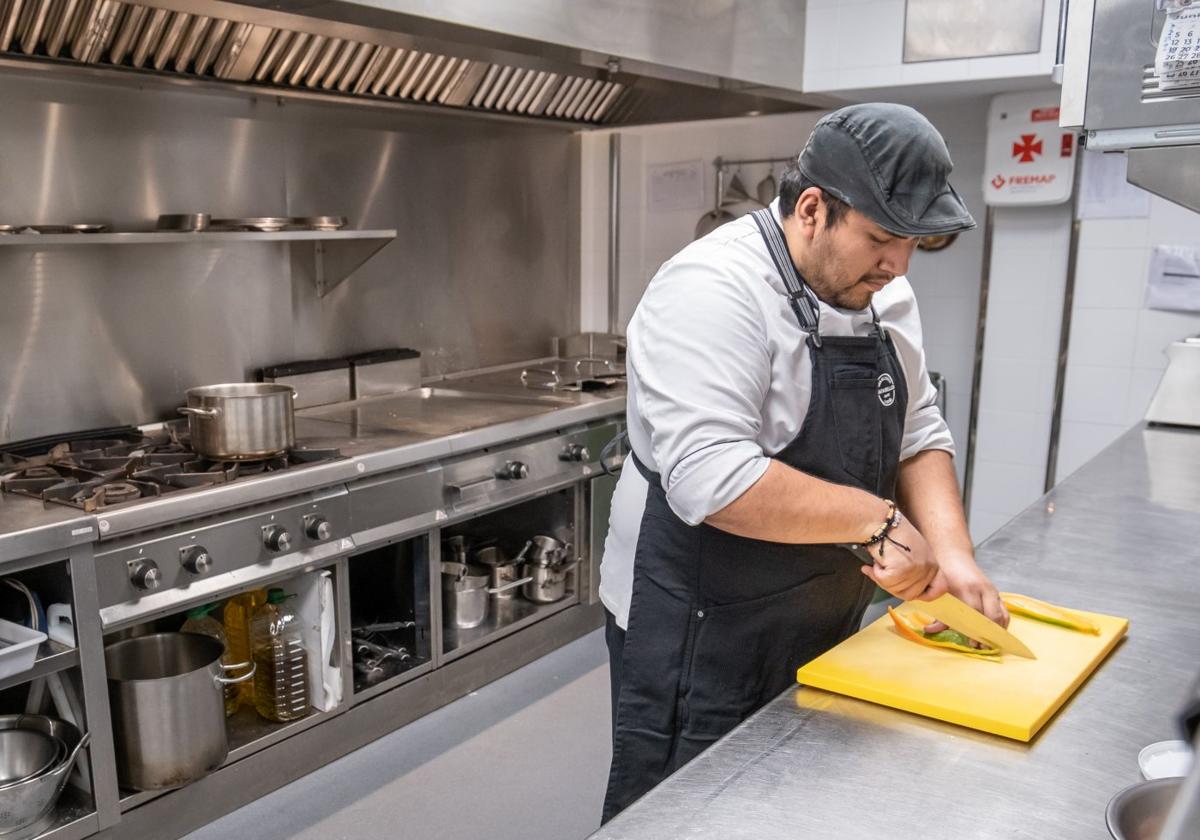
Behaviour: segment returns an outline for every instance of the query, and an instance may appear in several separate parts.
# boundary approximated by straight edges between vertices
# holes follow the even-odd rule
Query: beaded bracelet
[[[880,543],[880,558],[883,554],[886,542],[890,542],[907,552],[912,551],[909,547],[897,541],[890,536],[890,532],[902,522],[902,515],[898,509],[895,502],[891,500],[885,500],[889,507],[888,514],[883,524],[868,540],[861,544],[864,549]]]

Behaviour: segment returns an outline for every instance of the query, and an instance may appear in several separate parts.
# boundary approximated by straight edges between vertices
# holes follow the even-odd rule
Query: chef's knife
[[[1036,660],[1035,654],[1013,634],[949,593],[946,593],[931,601],[922,601],[914,602],[920,610],[931,615],[948,626],[972,639],[998,649],[1002,652]]]

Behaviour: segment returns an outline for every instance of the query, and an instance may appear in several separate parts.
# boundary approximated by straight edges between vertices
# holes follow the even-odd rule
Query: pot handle
[[[218,676],[213,679],[222,686],[242,683],[248,681],[255,675],[256,669],[256,663],[250,662],[244,662],[230,665],[220,664],[222,671],[229,671],[249,667],[250,670],[244,675],[236,677],[230,677]]]
[[[221,412],[220,408],[215,407],[211,408],[179,407],[177,412],[184,415],[191,415],[207,419],[214,419],[219,416]]]
[[[487,591],[490,594],[497,594],[517,587],[530,582],[534,579],[530,576],[506,584],[499,587],[492,588],[488,588]]]

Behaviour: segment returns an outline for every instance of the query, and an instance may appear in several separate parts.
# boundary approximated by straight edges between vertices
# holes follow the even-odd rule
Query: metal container
[[[442,562],[441,573],[443,600],[443,619],[446,624],[461,629],[470,629],[481,625],[487,620],[489,572],[486,568],[454,562]]]
[[[527,582],[522,585],[521,593],[526,599],[535,603],[552,603],[562,600],[567,594],[568,573],[578,565],[579,561],[569,563],[551,566],[528,562],[523,565],[523,572]]]
[[[1157,840],[1175,799],[1183,783],[1183,778],[1164,778],[1139,783],[1123,789],[1111,799],[1106,810],[1106,821],[1108,829],[1115,840]]]
[[[294,408],[299,409],[351,400],[351,374],[349,362],[345,359],[324,359],[292,362],[263,368],[258,372],[261,381],[290,386],[296,390]]]
[[[223,687],[252,679],[255,669],[249,662],[226,666],[219,662],[225,646],[217,639],[193,633],[160,633],[117,642],[106,647],[105,654],[119,781],[123,786],[141,791],[175,788],[203,776],[220,766],[228,754]],[[224,670],[249,668],[247,673],[237,677],[225,677]]]
[[[188,416],[192,448],[198,453],[214,460],[253,460],[271,457],[282,453],[293,447],[295,438],[293,407],[296,391],[289,386],[272,383],[231,383],[192,388],[187,391],[187,406],[178,410]]]
[[[485,566],[455,562],[442,562],[443,619],[445,624],[462,629],[469,629],[480,626],[487,620],[489,608],[489,595],[500,595],[529,583],[529,578],[514,580],[499,586],[489,586],[491,571]]]
[[[0,834],[6,834],[30,826],[51,810],[62,792],[80,749],[87,744],[89,735],[82,735],[77,728],[68,722],[38,715],[0,715],[0,729],[10,728],[33,729],[62,742],[66,749],[56,762],[48,769],[27,779],[0,788]]]
[[[156,229],[160,231],[185,232],[200,232],[205,230],[210,226],[211,218],[208,213],[190,213],[188,214],[162,214],[157,218]]]
[[[477,564],[488,569],[490,581],[489,591],[494,599],[505,601],[511,600],[517,597],[519,587],[532,579],[521,575],[521,563],[525,550],[517,558],[509,559],[498,546],[486,546],[475,551],[475,560]],[[526,543],[527,550],[531,543]]]
[[[0,728],[0,790],[7,785],[19,782],[44,772],[60,757],[60,742],[55,738],[39,730],[15,726],[11,728]]]
[[[531,564],[541,566],[555,566],[564,562],[571,551],[571,543],[562,541],[548,535],[538,535],[531,538],[527,547],[522,553]]]

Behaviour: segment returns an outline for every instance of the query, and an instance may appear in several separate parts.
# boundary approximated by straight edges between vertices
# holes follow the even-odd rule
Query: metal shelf
[[[77,648],[70,648],[49,640],[39,645],[34,665],[28,670],[0,679],[0,691],[63,670],[77,666],[79,662],[79,654]]]
[[[146,245],[284,243],[292,246],[294,256],[304,255],[304,249],[311,247],[315,269],[314,280],[319,296],[323,297],[397,236],[395,229],[374,230],[302,231],[257,232],[253,231],[224,231],[178,232],[174,231],[44,234],[0,234],[0,247],[23,247],[37,250],[104,245]]]

